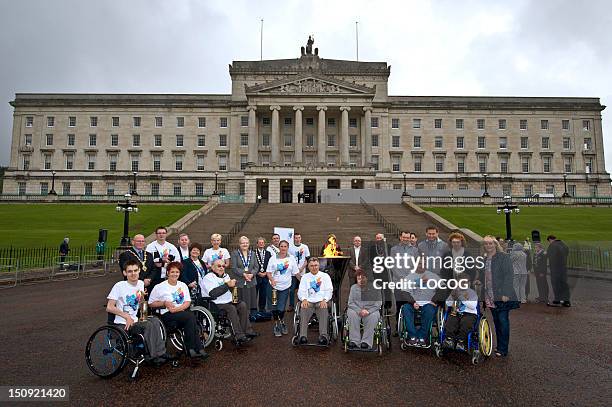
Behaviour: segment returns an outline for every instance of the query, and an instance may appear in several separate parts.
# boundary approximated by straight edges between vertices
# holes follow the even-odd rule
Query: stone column
[[[298,193],[303,193],[304,191],[304,179],[302,178],[293,177],[292,180],[292,188],[293,198],[292,202],[294,203],[298,203]]]
[[[255,178],[248,178],[250,179],[245,179],[245,203],[254,203],[256,202],[257,192],[257,182]]]
[[[349,115],[350,107],[344,106],[340,107],[341,113],[341,133],[339,143],[341,163],[341,166],[349,166],[349,129],[348,131],[349,123]]]
[[[317,146],[318,156],[318,160],[319,164],[326,166],[326,147],[327,143],[326,138],[326,114],[327,106],[317,106],[317,110],[319,111],[318,122],[318,130],[317,141],[318,147]]]
[[[364,167],[368,167],[372,162],[371,158],[372,154],[372,143],[371,120],[371,116],[372,108],[368,106],[362,108],[365,112],[363,125],[365,129],[365,162],[363,163]]]
[[[248,154],[248,162],[253,164],[257,164],[258,160],[258,138],[257,127],[256,110],[256,106],[250,105],[247,108],[249,113],[248,116],[249,123],[248,132],[249,145]]]
[[[277,105],[269,107],[272,112],[272,121],[271,142],[272,152],[271,157],[272,165],[280,165],[280,140],[279,117],[279,112],[281,107]]]
[[[294,106],[293,109],[295,112],[295,141],[294,148],[295,146],[294,163],[297,165],[301,165],[303,161],[302,156],[302,140],[303,142],[302,135],[303,126],[302,119],[302,112],[305,108],[302,106]]]
[[[268,202],[269,203],[280,203],[280,179],[269,179]]]

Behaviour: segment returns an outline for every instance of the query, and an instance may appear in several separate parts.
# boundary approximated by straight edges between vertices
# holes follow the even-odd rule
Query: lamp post
[[[486,172],[484,175],[483,173],[484,181],[484,192],[482,195],[482,197],[490,197],[490,195],[488,192],[488,186],[487,181],[488,175]]]
[[[564,192],[562,196],[562,197],[566,198],[571,196],[570,195],[567,190],[567,174],[565,173],[563,174],[564,184]]]
[[[125,248],[130,248],[129,225],[129,215],[131,212],[138,213],[138,208],[135,204],[131,199],[131,194],[127,193],[129,194],[125,194],[125,203],[118,202],[116,208],[116,212],[124,212],[124,219],[123,236],[121,239],[120,247]]]
[[[133,189],[131,193],[131,195],[137,196],[138,195],[137,190],[137,186],[136,179],[137,173],[135,170],[133,173]]]
[[[518,206],[512,204],[510,196],[504,196],[503,201],[504,199],[504,205],[497,207],[497,214],[501,214],[502,212],[505,214],[506,226],[506,241],[512,241],[511,219],[510,217],[513,211],[517,214],[521,211]]]
[[[218,171],[215,171],[215,185],[213,193],[213,196],[217,196],[218,194]]]
[[[56,191],[55,190],[55,179],[56,171],[52,171],[52,184],[51,189],[48,193],[48,195],[57,195]]]
[[[403,190],[402,197],[408,196],[407,192],[406,179],[406,174],[405,172],[401,175],[403,175]]]

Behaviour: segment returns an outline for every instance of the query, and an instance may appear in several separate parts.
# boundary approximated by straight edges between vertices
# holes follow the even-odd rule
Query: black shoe
[[[357,344],[353,342],[349,342],[348,347],[351,349],[353,349],[357,348]]]
[[[464,351],[466,350],[463,341],[458,341],[456,345],[456,349],[459,351]]]
[[[160,367],[164,365],[168,360],[162,357],[156,357],[151,360],[151,363],[156,367]]]
[[[189,349],[189,355],[191,358],[195,358],[206,359],[208,356],[208,354],[202,350],[198,351],[193,350],[195,349]]]
[[[559,307],[561,306],[561,302],[559,301],[552,301],[552,303],[550,302],[547,303],[548,306],[555,307]]]
[[[321,336],[318,342],[319,345],[323,346],[327,346],[329,342],[327,338],[323,336]]]
[[[564,307],[571,307],[571,305],[570,301],[561,301],[561,305]]]
[[[251,341],[252,339],[252,338],[246,335],[244,335],[236,339],[236,342],[240,345],[245,344]]]
[[[251,332],[253,333],[248,333],[247,332],[246,337],[251,338],[255,338],[259,336],[260,336],[260,334],[256,332]]]
[[[303,336],[301,338],[300,336],[299,343],[303,345],[308,343],[308,341],[307,337]]]
[[[367,343],[363,342],[362,342],[360,346],[362,350],[363,349],[369,349],[370,347]]]

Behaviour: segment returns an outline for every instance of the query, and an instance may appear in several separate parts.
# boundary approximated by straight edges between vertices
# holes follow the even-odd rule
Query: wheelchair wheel
[[[128,354],[129,344],[127,334],[120,328],[112,326],[104,326],[99,328],[92,334],[87,343],[85,353],[87,366],[92,373],[102,378],[110,378],[115,376],[121,372],[125,366],[128,360]]]
[[[213,341],[215,336],[216,328],[216,324],[212,314],[209,310],[203,307],[199,306],[195,306],[190,309],[195,315],[196,317],[199,334],[202,344],[204,348],[208,347]]]
[[[493,341],[491,329],[490,325],[486,317],[482,316],[479,322],[478,327],[478,333],[479,349],[480,353],[486,357],[488,357],[491,355],[493,347]]]
[[[217,338],[214,342],[214,346],[216,351],[221,351],[223,347],[223,344],[222,340],[218,339]]]
[[[170,342],[177,351],[182,352],[184,351],[184,341],[183,332],[179,330],[176,330],[169,335]]]
[[[300,320],[299,316],[301,307],[296,307],[295,311],[294,309],[293,322],[293,326],[294,336],[299,336],[299,326]]]
[[[391,346],[392,348],[391,342],[391,338],[392,334],[391,329],[391,324],[390,317],[391,316],[387,315],[385,321],[386,321],[384,329],[385,330],[384,334],[385,342],[386,347],[388,351],[391,351]]]
[[[473,365],[477,365],[479,363],[480,359],[480,353],[478,350],[474,350],[472,353],[471,358],[471,362]]]
[[[299,342],[299,337],[296,335],[295,334],[292,338],[291,342],[294,347],[298,346]]]
[[[339,335],[338,322],[339,324],[336,308],[334,303],[332,303],[332,323],[333,321],[332,328],[332,338],[334,341],[338,340]]]
[[[433,347],[435,355],[439,358],[441,358],[443,354],[442,346],[441,344],[436,342],[437,343],[434,343]]]
[[[403,319],[403,306],[400,310],[398,315],[397,328],[398,337],[400,338],[401,343],[404,336],[404,331],[405,329]]]

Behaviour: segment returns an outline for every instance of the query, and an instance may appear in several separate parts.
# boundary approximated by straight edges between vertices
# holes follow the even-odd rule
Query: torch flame
[[[325,246],[324,250],[323,251],[323,256],[326,257],[334,257],[341,256],[342,252],[337,249],[336,239],[335,235],[331,234],[328,238],[328,242]]]

